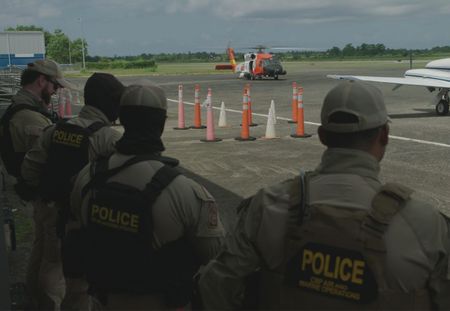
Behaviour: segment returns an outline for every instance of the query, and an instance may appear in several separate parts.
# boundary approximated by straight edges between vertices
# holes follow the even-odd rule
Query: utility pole
[[[85,48],[84,41],[83,30],[82,23],[82,19],[81,17],[79,18],[81,34],[82,54],[82,69],[84,70],[86,69],[85,64]]]
[[[8,55],[9,69],[10,73],[12,71],[11,54],[10,41],[10,37],[8,31],[6,34],[7,39],[8,51]]]
[[[69,38],[68,42],[69,54],[69,63],[71,66],[72,61],[71,63],[71,42]]]
[[[413,66],[413,61],[412,52],[410,49],[409,55],[410,67],[411,70]]]

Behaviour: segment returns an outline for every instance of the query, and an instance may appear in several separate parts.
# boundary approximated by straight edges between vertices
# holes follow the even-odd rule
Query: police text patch
[[[80,147],[84,137],[84,135],[77,133],[73,133],[62,130],[56,129],[53,134],[53,142],[74,147]]]
[[[317,243],[307,243],[293,259],[288,263],[287,272],[287,280],[290,285],[305,290],[313,291],[325,295],[361,303],[369,302],[376,298],[378,290],[377,285],[372,272],[362,254],[357,251],[345,249]]]
[[[116,229],[130,232],[137,233],[139,229],[139,220],[140,216],[134,213],[120,210],[105,206],[101,206],[94,203],[90,209],[90,221],[97,224]]]

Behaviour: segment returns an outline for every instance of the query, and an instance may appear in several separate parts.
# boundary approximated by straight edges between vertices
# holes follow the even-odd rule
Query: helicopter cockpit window
[[[281,65],[280,61],[276,58],[272,58],[271,62],[272,60],[272,64],[274,64]]]
[[[281,65],[280,61],[279,60],[275,58],[270,58],[272,59],[265,59],[263,62],[263,66],[274,65]]]

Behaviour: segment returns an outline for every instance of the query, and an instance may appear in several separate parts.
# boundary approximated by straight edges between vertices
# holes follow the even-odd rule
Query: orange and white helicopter
[[[261,79],[265,77],[274,78],[276,81],[280,75],[285,75],[287,70],[284,70],[280,62],[274,54],[264,52],[265,46],[258,46],[253,48],[257,50],[254,52],[244,53],[244,62],[236,64],[234,48],[228,47],[227,52],[231,64],[220,64],[215,67],[216,70],[231,70],[239,74],[239,78],[245,78],[249,80]]]

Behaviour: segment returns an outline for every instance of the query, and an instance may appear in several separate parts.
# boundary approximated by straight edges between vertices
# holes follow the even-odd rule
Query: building
[[[13,66],[26,66],[27,64],[36,60],[45,58],[45,48],[44,33],[40,31],[8,31],[4,32],[0,32],[0,69],[3,68]]]

